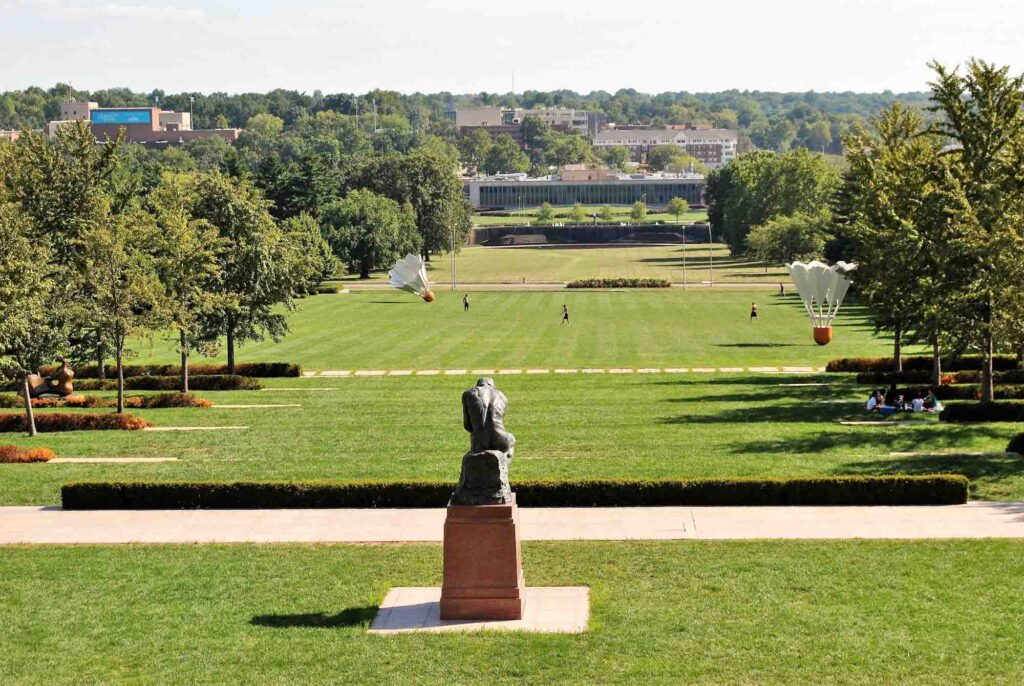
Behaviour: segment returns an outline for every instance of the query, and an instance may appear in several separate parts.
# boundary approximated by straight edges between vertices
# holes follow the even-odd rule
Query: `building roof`
[[[735,140],[737,136],[736,131],[725,129],[684,130],[648,129],[630,129],[626,130],[608,130],[597,133],[594,139],[595,142],[612,143],[623,141],[639,141],[646,144],[654,143],[666,143],[713,140]]]

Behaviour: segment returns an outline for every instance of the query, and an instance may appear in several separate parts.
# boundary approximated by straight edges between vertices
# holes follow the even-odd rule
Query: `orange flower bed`
[[[35,416],[36,429],[40,432],[52,432],[86,430],[140,430],[154,424],[129,414],[114,414],[44,413]],[[0,432],[14,432],[27,430],[27,422],[24,414],[0,414]]]
[[[47,462],[55,457],[55,453],[51,450],[47,448],[21,448],[11,445],[0,445],[0,463],[22,463]]]

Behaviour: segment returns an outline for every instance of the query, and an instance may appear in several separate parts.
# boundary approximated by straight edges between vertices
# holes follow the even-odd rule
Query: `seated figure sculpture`
[[[26,377],[29,385],[29,393],[31,398],[37,398],[47,395],[56,395],[62,397],[67,397],[73,393],[73,384],[74,372],[62,358],[62,364],[51,377],[44,377],[37,374],[30,374]],[[23,389],[19,389],[19,395],[23,394]]]
[[[508,403],[506,396],[494,386],[493,379],[481,378],[474,387],[462,394],[464,427],[471,435],[470,451],[464,455],[459,482],[450,501],[450,505],[484,505],[507,504],[512,503],[512,495],[508,480],[508,466],[513,454],[515,438],[504,426],[503,421]]]

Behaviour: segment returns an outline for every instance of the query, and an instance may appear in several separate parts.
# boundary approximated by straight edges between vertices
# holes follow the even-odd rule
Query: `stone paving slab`
[[[650,374],[666,373],[670,374],[689,373],[740,373],[745,372],[778,374],[782,373],[797,374],[805,374],[824,371],[824,367],[810,367],[806,366],[792,367],[744,367],[700,367],[690,368],[682,367],[660,368],[597,368],[571,369],[555,369],[554,373],[600,373],[623,374],[637,373]],[[342,378],[392,376],[425,376],[442,374],[449,375],[460,375],[464,374],[483,375],[547,374],[552,371],[548,369],[493,369],[454,370],[330,370],[318,372],[304,372],[302,378]]]
[[[552,633],[581,633],[586,631],[589,620],[589,587],[527,587],[524,591],[523,617],[519,620],[440,620],[441,587],[396,587],[389,590],[369,629],[369,634],[384,635],[413,632],[481,631],[486,630]]]
[[[519,508],[522,540],[854,539],[1024,538],[1024,503],[973,502],[956,506],[787,507]],[[58,508],[2,507],[0,511],[0,545],[20,544],[223,543],[302,543],[441,542],[446,509],[374,509],[64,511]]]
[[[213,431],[236,430],[244,430],[248,428],[247,426],[153,426],[140,429],[143,431],[163,432],[176,431]]]
[[[158,457],[154,458],[136,457],[108,458],[80,458],[70,457],[62,458],[58,457],[50,460],[45,464],[101,464],[162,463],[179,461],[179,458],[173,457]]]
[[[247,409],[270,408],[299,408],[303,406],[300,404],[215,404],[210,407],[218,409]]]

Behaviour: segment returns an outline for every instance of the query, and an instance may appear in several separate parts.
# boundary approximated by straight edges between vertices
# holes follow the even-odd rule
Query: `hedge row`
[[[1024,402],[1011,400],[992,402],[960,403],[946,407],[940,414],[940,421],[961,423],[980,422],[1024,422]]]
[[[1007,452],[1015,453],[1019,455],[1024,455],[1024,433],[1021,433],[1012,438],[1007,446]]]
[[[856,383],[861,384],[918,383],[926,384],[931,382],[932,376],[931,371],[905,371],[901,373],[881,372],[861,372],[856,375]],[[977,383],[981,382],[981,372],[977,370],[962,370],[957,372],[943,373],[940,377],[940,383],[944,385],[949,384]],[[993,372],[993,383],[998,384],[1024,384],[1024,370],[1017,369],[1015,370],[997,371]]]
[[[0,445],[0,463],[24,463],[47,462],[55,457],[55,453],[51,449],[39,447],[33,448],[21,448],[17,446],[9,445]]]
[[[214,405],[211,401],[199,398],[191,393],[162,393],[154,395],[126,397],[124,401],[126,407],[147,409],[168,408],[181,408],[190,407],[205,408]],[[107,408],[116,407],[116,398],[94,396],[72,395],[65,397],[54,397],[34,398],[32,402],[33,408]],[[23,408],[24,399],[14,394],[0,394],[0,408]]]
[[[280,362],[271,362],[267,363],[236,363],[234,375],[246,377],[300,377],[302,372],[300,365]],[[124,365],[124,377],[157,376],[181,376],[181,365]],[[189,364],[190,376],[224,375],[228,374],[227,365],[219,364]],[[97,364],[82,366],[74,369],[77,384],[79,379],[95,379],[99,377]],[[117,371],[115,365],[105,365],[106,379],[116,378]],[[52,365],[40,368],[40,374],[46,376],[54,374],[58,367]]]
[[[139,430],[153,425],[151,422],[128,414],[106,413],[101,414],[65,413],[42,413],[34,416],[37,432],[57,432],[83,430]],[[0,414],[0,432],[12,432],[27,431],[27,419],[25,414]]]
[[[668,480],[561,480],[523,481],[512,484],[519,505],[533,507],[729,506],[808,505],[899,505],[954,504],[967,502],[968,480],[961,475],[929,475],[925,476],[861,476],[776,479],[749,478]],[[425,508],[445,506],[456,484],[415,480],[411,482],[317,482],[295,483],[271,482],[74,482],[62,487],[62,506],[69,510],[126,509],[385,508]]]
[[[189,378],[189,386],[191,390],[209,391],[260,390],[263,386],[256,378],[235,375],[202,375]],[[177,391],[181,386],[181,379],[177,376],[138,376],[125,379],[125,390],[132,390]],[[117,385],[116,379],[88,379],[80,380],[76,379],[73,384],[77,390],[89,391],[104,390],[116,390]]]
[[[883,358],[844,358],[832,360],[826,365],[826,372],[893,372],[892,357]],[[982,365],[982,357],[978,355],[964,355],[957,358],[942,358],[942,370],[947,371],[980,370]],[[934,366],[932,356],[909,356],[902,358],[903,372],[930,372]],[[998,371],[1016,370],[1018,366],[1016,357],[1012,355],[995,355],[993,359],[993,368]]]
[[[671,282],[665,279],[645,278],[590,278],[588,279],[580,279],[568,282],[565,287],[572,289],[591,288],[670,288]]]

